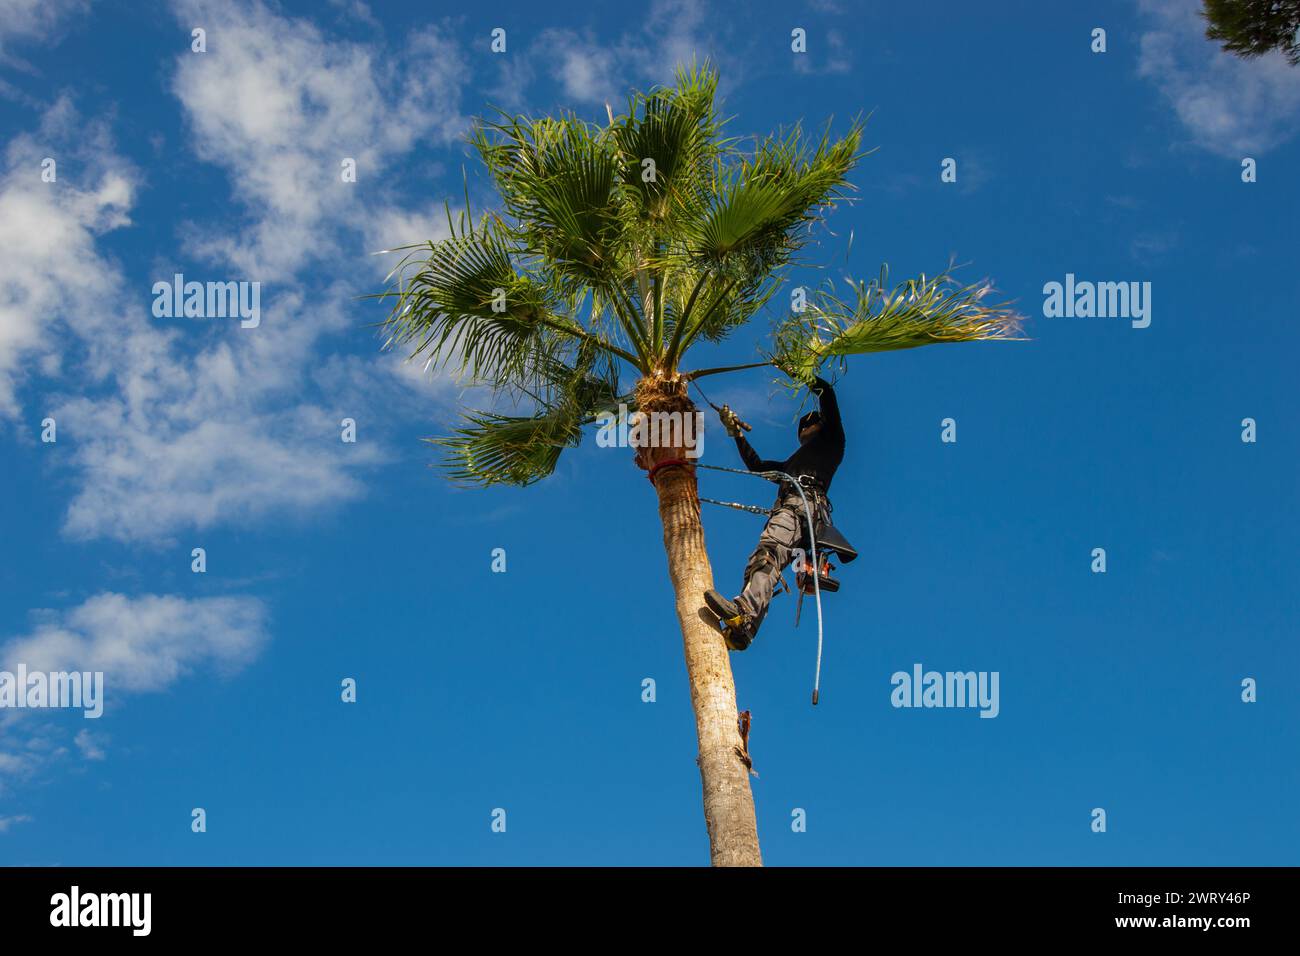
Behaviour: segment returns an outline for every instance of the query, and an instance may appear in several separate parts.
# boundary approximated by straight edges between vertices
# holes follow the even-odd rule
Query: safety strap
[[[770,516],[773,511],[757,506],[734,502],[723,501],[702,496],[698,498],[702,502],[728,507],[762,516]]]
[[[696,463],[686,459],[667,459],[656,464],[648,470],[647,477],[651,484],[655,485],[655,475],[662,469],[675,466],[691,466]]]

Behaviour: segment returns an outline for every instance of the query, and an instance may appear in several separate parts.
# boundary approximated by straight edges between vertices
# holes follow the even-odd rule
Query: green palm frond
[[[698,221],[687,225],[690,255],[700,264],[713,269],[735,260],[749,265],[753,272],[769,271],[787,262],[808,239],[808,227],[848,189],[847,174],[858,159],[863,125],[859,119],[842,139],[832,142],[827,129],[815,146],[808,144],[798,127],[780,137],[768,138],[752,156],[731,169],[719,187],[716,198]]]
[[[714,294],[701,301],[686,345],[698,337],[713,343],[720,343],[735,329],[743,325],[766,304],[779,288],[779,283],[770,275],[737,268],[730,280],[721,285]]]
[[[684,224],[686,261],[697,276],[707,278],[711,296],[695,300],[696,311],[682,310],[687,321],[679,323],[667,356],[672,364],[699,335],[716,343],[752,317],[774,293],[779,271],[788,266],[813,233],[811,227],[849,191],[848,173],[859,158],[863,121],[857,120],[842,139],[831,141],[828,128],[814,144],[805,139],[799,128],[762,142],[753,155],[729,170],[716,185],[713,201],[697,219]]]
[[[448,437],[426,440],[445,449],[444,463],[453,482],[480,485],[505,484],[525,486],[552,474],[562,450],[578,445],[583,427],[593,421],[600,412],[614,410],[620,402],[631,403],[630,396],[619,396],[616,374],[592,347],[580,348],[575,367],[550,358],[542,370],[548,380],[543,391],[531,395],[537,407],[532,415],[520,416],[473,409],[464,413],[464,423]]]
[[[633,97],[626,115],[612,123],[610,130],[622,168],[622,180],[632,219],[648,221],[652,231],[646,235],[651,242],[672,232],[672,220],[699,215],[711,197],[715,166],[728,144],[718,138],[719,124],[715,109],[717,74],[706,70],[678,71],[678,86],[657,89]]]
[[[621,171],[611,143],[594,128],[572,116],[534,120],[515,116],[496,123],[479,122],[471,138],[496,183],[507,212],[514,219],[512,236],[522,251],[542,261],[571,291],[608,280],[617,268],[617,246],[622,236],[616,187]]]
[[[950,270],[933,277],[921,276],[888,289],[888,270],[883,267],[878,278],[869,282],[849,282],[854,294],[845,301],[828,289],[817,292],[803,313],[794,313],[777,326],[773,339],[772,361],[798,381],[810,382],[826,361],[854,355],[911,348],[934,343],[1020,339],[1021,317],[1005,304],[985,301],[993,290],[988,283],[962,285],[953,280]]]
[[[541,387],[545,382],[542,369],[547,361],[570,354],[579,346],[593,347],[609,356],[635,361],[636,357],[624,351],[597,330],[589,330],[572,317],[582,308],[583,296],[566,292],[544,273],[519,271],[520,254],[512,245],[509,230],[497,217],[485,217],[474,227],[464,215],[459,224],[451,222],[452,236],[409,248],[403,262],[396,268],[396,288],[380,296],[391,303],[390,316],[383,325],[388,335],[386,346],[407,348],[411,358],[426,357],[430,367],[440,367],[503,391]],[[599,315],[599,306],[588,313]]]
[[[567,407],[562,406],[533,416],[518,417],[486,412],[468,412],[465,416],[466,423],[455,429],[449,437],[424,440],[445,448],[448,475],[454,482],[487,486],[498,484],[525,486],[551,475],[564,448],[578,445],[583,421],[573,417]]]

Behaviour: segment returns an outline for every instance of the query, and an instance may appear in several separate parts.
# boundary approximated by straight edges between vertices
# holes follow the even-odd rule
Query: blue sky
[[[524,490],[461,490],[446,484],[423,437],[443,433],[475,390],[379,350],[373,302],[387,268],[372,251],[440,235],[444,200],[486,208],[493,200],[462,140],[470,119],[495,105],[539,114],[568,107],[593,120],[691,55],[718,63],[733,131],[748,134],[870,113],[856,202],[837,211],[814,254],[848,275],[933,273],[955,258],[971,279],[987,276],[1026,314],[1029,342],[927,348],[857,360],[839,384],[850,447],[835,483],[836,523],[863,552],[827,603],[822,705],[808,706],[816,630],[781,596],[752,650],[733,657],[741,708],[752,710],[759,832],[768,864],[1297,864],[1297,438],[1294,381],[1300,70],[1225,57],[1199,35],[1193,2],[968,5],[750,4],[744,9],[671,0],[632,16],[615,6],[485,3],[445,15],[433,5],[9,2],[0,6],[0,663],[104,670],[108,702],[98,721],[61,711],[0,711],[0,864],[697,864],[707,861],[692,717],[653,493],[625,451],[597,448],[591,433],[546,482]],[[263,323],[154,318],[151,286],[178,271],[193,279],[261,281]],[[1000,713],[890,707],[892,673],[924,667],[1000,673]],[[1152,283],[1150,327],[1119,318],[1044,318],[1043,285],[1065,278]],[[713,380],[709,391],[756,424],[750,440],[769,458],[790,453],[796,407],[759,371]],[[733,591],[761,523],[749,514],[710,510],[704,522],[718,586]],[[709,474],[703,493],[767,504],[772,492],[756,480]],[[695,363],[753,359],[767,325],[763,318]],[[715,427],[704,460],[734,467],[737,456]],[[339,182],[340,157],[357,159],[357,183]],[[807,30],[808,53],[790,53],[792,28]],[[342,678],[358,681],[357,703],[340,702]],[[207,833],[190,832],[192,808],[207,810]],[[357,421],[357,443],[339,441],[342,418]],[[190,52],[193,27],[206,29],[208,52]],[[507,30],[507,52],[489,52],[493,28]],[[940,182],[943,158],[957,159],[957,182]],[[956,419],[957,443],[940,442],[942,419]],[[1257,160],[1258,182],[1242,183],[1242,158]],[[206,549],[207,573],[190,573],[194,547]],[[1093,548],[1106,549],[1107,573],[1091,573]],[[1258,681],[1258,702],[1241,701],[1242,679]],[[506,549],[507,573],[491,572],[492,549]],[[1090,52],[1093,28],[1106,29],[1106,53]],[[57,443],[40,441],[44,418],[57,420]],[[1107,810],[1107,833],[1090,830],[1095,807]],[[657,702],[641,702],[643,678],[657,681]],[[1242,442],[1242,419],[1257,421],[1258,441]],[[508,811],[505,834],[489,828],[496,807]]]

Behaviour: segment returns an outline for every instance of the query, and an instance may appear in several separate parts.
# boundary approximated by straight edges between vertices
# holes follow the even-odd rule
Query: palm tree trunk
[[[698,616],[704,591],[713,585],[701,521],[694,469],[687,467],[665,467],[654,474],[669,570],[676,597],[676,609],[684,641],[686,663],[697,730],[705,819],[711,846],[711,859],[714,866],[762,866],[753,798],[739,730],[735,688],[727,650],[721,635]],[[644,465],[682,456],[682,449],[644,448],[642,458]]]

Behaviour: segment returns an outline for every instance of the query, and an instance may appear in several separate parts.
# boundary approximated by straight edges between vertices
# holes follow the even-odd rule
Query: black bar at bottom
[[[515,932],[538,939],[568,932],[588,932],[597,923],[651,934],[713,914],[752,928],[774,922],[827,939],[842,927],[856,934],[897,931],[939,938],[977,931],[981,940],[1108,935],[1155,939],[1198,935],[1231,943],[1242,934],[1286,932],[1293,917],[1298,874],[1295,868],[916,868],[713,870],[705,869],[273,868],[74,868],[0,869],[0,922],[7,940],[37,936],[79,940],[150,938],[176,942],[293,939],[398,941],[413,930],[470,930],[494,939]]]

